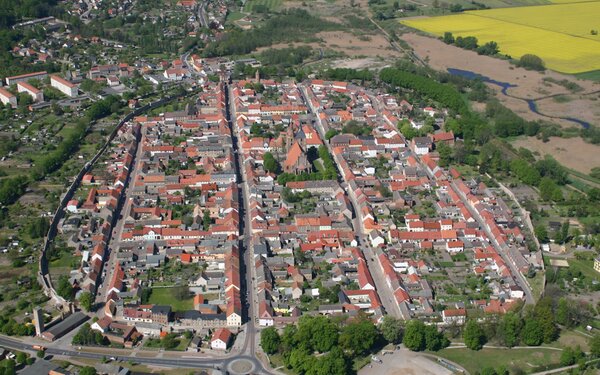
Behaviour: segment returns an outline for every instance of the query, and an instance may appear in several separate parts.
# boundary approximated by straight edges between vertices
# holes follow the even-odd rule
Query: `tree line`
[[[393,68],[383,68],[379,75],[380,80],[392,86],[392,88],[400,87],[404,89],[413,90],[419,94],[430,98],[440,103],[444,106],[460,114],[469,112],[468,108],[465,101],[457,90],[452,85],[440,83],[429,77],[420,75],[404,70]]]
[[[280,354],[286,367],[301,375],[342,375],[356,373],[352,368],[352,360],[372,352],[374,348],[381,347],[384,340],[376,327],[367,317],[362,315],[345,322],[338,321],[322,316],[305,316],[300,318],[297,325],[287,325],[281,334],[273,327],[266,328],[261,333],[261,346],[267,354]],[[315,352],[320,354],[315,356]]]
[[[455,38],[451,32],[445,32],[442,38],[443,42],[450,45],[454,45],[460,48],[476,51],[480,55],[487,55],[491,56],[495,55],[499,53],[499,49],[498,44],[494,41],[487,42],[483,45],[479,45],[478,39],[473,36],[469,36],[463,37],[459,36]]]

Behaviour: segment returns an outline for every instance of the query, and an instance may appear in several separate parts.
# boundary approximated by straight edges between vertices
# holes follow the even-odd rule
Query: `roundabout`
[[[257,370],[261,370],[262,368],[256,358],[247,356],[242,356],[231,359],[227,364],[226,368],[229,373],[234,374],[246,374],[253,373]]]

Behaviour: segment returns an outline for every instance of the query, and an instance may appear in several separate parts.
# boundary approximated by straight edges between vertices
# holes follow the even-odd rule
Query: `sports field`
[[[548,68],[565,73],[579,73],[600,69],[600,35],[593,35],[591,31],[596,29],[600,33],[600,0],[585,2],[576,2],[564,0],[552,0],[560,3],[551,5],[471,11],[456,15],[413,19],[401,21],[406,25],[439,36],[451,31],[455,36],[476,36],[481,44],[490,41],[497,42],[502,53],[516,58],[529,53],[540,56],[545,62]]]

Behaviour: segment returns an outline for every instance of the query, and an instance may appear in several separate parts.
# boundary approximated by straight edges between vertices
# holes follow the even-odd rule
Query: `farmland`
[[[592,35],[591,31],[599,28],[596,15],[600,14],[600,1],[568,3],[529,7],[509,8],[465,12],[461,14],[438,17],[413,19],[402,21],[405,25],[439,36],[449,31],[456,36],[476,36],[481,44],[493,40],[498,43],[501,53],[517,58],[525,54],[534,54],[540,56],[545,62],[548,68],[566,73],[578,73],[600,69],[600,35]]]

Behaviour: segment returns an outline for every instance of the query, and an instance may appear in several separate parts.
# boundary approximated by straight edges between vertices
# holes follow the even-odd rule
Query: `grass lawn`
[[[544,274],[542,271],[538,271],[535,277],[533,278],[526,278],[529,283],[531,287],[533,295],[536,300],[540,297],[542,292],[544,289],[543,280],[544,282]]]
[[[593,261],[589,260],[568,259],[568,262],[572,270],[576,269],[580,271],[584,275],[592,280],[599,279],[599,274],[594,270],[593,265]]]
[[[149,300],[148,304],[167,305],[171,306],[173,311],[180,311],[189,310],[193,309],[193,297],[183,300],[178,300],[175,298],[171,288],[153,288],[152,293]]]
[[[558,340],[554,343],[558,347],[564,348],[569,347],[574,348],[579,345],[583,351],[589,351],[589,342],[590,338],[580,333],[571,330],[567,331],[562,331]]]
[[[179,345],[172,350],[179,351],[185,351],[189,345],[191,341],[191,339],[187,339],[184,337],[182,337],[178,339],[179,341]]]
[[[249,12],[255,11],[254,10],[257,5],[258,6],[262,6],[266,7],[269,11],[275,10],[281,5],[282,1],[283,0],[249,0],[244,7],[244,11]]]
[[[445,349],[435,353],[440,356],[455,362],[461,365],[472,374],[486,367],[490,367],[497,368],[505,365],[508,369],[513,368],[519,368],[526,372],[532,372],[539,366],[555,364],[559,363],[561,352],[556,350],[546,349],[483,349],[479,351],[475,351],[460,348],[462,349]]]
[[[575,74],[575,77],[580,79],[584,79],[596,81],[600,81],[600,70],[593,70],[595,71],[591,71],[582,73]]]
[[[50,267],[56,267],[58,268],[63,267],[67,267],[71,268],[71,266],[76,260],[78,264],[79,263],[80,263],[82,257],[75,257],[67,252],[61,252],[61,257],[57,259],[50,262]]]
[[[245,16],[243,13],[234,11],[227,14],[227,16],[226,21],[231,22],[237,21]]]

